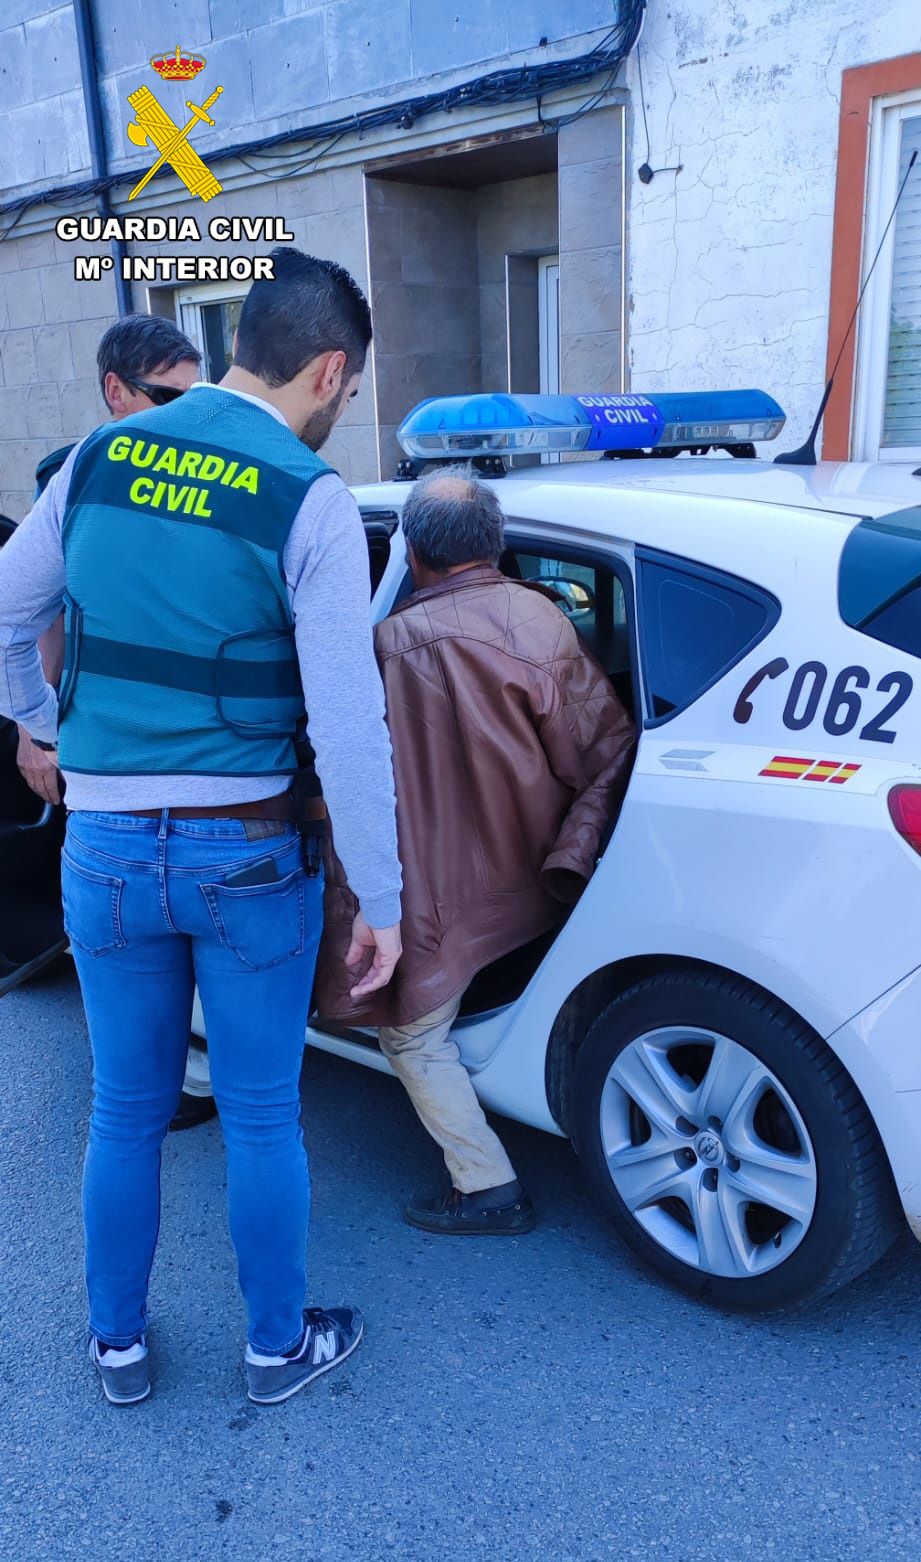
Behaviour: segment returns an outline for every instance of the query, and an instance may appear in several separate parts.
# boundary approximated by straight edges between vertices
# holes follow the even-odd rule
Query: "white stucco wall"
[[[840,91],[843,69],[921,49],[921,10],[917,0],[891,0],[872,7],[859,0],[650,0],[638,61],[635,51],[627,68],[634,109],[627,163],[628,237],[628,328],[630,388],[684,390],[757,385],[776,396],[787,413],[786,447],[799,442],[811,423],[824,382]],[[683,164],[681,173],[661,172],[645,187],[635,171],[648,158],[638,89],[640,62],[645,88],[652,168]]]

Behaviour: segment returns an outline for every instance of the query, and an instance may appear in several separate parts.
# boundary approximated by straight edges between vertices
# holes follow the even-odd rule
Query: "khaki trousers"
[[[461,994],[413,1023],[398,1027],[382,1027],[378,1033],[381,1048],[407,1092],[423,1124],[442,1149],[453,1186],[463,1193],[477,1192],[513,1181],[516,1175],[499,1139],[488,1125],[456,1045],[449,1035],[463,999]]]

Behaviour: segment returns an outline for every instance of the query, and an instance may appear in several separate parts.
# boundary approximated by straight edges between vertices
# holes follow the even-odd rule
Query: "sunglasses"
[[[125,378],[125,382],[135,390],[147,396],[155,406],[166,405],[184,394],[184,389],[164,384],[154,384],[140,380]]]

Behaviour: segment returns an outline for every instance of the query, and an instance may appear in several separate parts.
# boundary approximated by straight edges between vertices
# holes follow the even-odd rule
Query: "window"
[[[869,636],[916,656],[921,656],[921,508],[911,508],[882,518],[861,521],[851,533],[843,549],[839,577],[839,609],[845,622]]]
[[[540,585],[572,624],[605,671],[615,691],[632,716],[635,709],[633,677],[632,596],[628,604],[625,580],[629,588],[629,576],[625,568],[623,579],[616,564],[597,559],[585,549],[546,552],[547,544],[512,535],[506,530],[507,547],[499,561],[499,569],[508,579]],[[385,611],[394,611],[415,589],[408,568],[401,584]]]
[[[507,577],[540,584],[555,600],[603,668],[622,703],[633,714],[635,708],[629,613],[623,581],[612,564],[605,564],[590,557],[533,551],[524,543],[508,537],[509,546],[500,561],[500,569]]]
[[[779,617],[779,606],[773,598],[750,583],[674,557],[637,550],[639,628],[647,706],[653,726],[681,712],[706,691],[763,638]]]
[[[905,460],[921,458],[921,199],[921,159],[912,170],[868,288],[860,322],[853,440],[855,456],[862,459]],[[870,133],[870,147],[861,275],[866,275],[878,248],[914,151],[921,153],[921,92],[874,99]]]
[[[180,326],[201,351],[203,356],[202,371],[203,378],[215,383],[221,380],[232,362],[232,344],[246,291],[229,292],[225,284],[199,290],[179,295]]]
[[[593,563],[568,561],[558,555],[546,556],[528,552],[514,545],[500,559],[500,568],[507,577],[541,585],[555,600],[610,676],[629,668],[626,606],[623,586],[611,569]]]

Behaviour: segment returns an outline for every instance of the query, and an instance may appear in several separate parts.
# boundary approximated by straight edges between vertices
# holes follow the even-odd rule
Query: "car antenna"
[[[863,298],[878,261],[910,175],[918,156],[917,147],[912,153],[893,206],[875,254],[859,293],[855,307],[843,338],[809,435],[803,445],[789,452],[781,453],[774,458],[775,464],[787,464],[807,466],[816,466],[815,443],[833,387],[836,374],[857,319]]]

